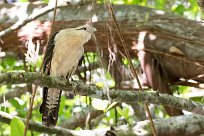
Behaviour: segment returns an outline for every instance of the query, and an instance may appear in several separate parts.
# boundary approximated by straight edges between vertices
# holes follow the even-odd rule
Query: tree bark
[[[204,117],[199,115],[185,115],[183,116],[173,117],[166,119],[158,119],[154,120],[157,132],[159,136],[173,136],[177,135],[188,136],[197,136],[200,134],[204,134]],[[44,126],[40,123],[32,121],[29,121],[29,129],[35,131],[44,133],[61,135],[70,136],[82,136],[86,135],[91,136],[99,136],[103,135],[108,131],[110,131],[110,128],[97,129],[91,130],[81,130],[79,131],[71,130],[60,127],[49,128]],[[114,128],[114,133],[118,136],[151,136],[152,134],[149,127],[150,127],[149,121],[145,121],[137,122],[135,126],[135,124],[131,126],[125,125]],[[11,120],[17,116],[13,116],[7,113],[3,112],[0,111],[0,121],[5,123],[10,124]],[[25,122],[25,119],[20,118],[21,120]]]
[[[132,57],[137,57],[136,54],[138,50],[138,59],[143,52],[147,55],[150,55],[149,61],[144,64],[143,71],[147,80],[146,84],[152,88],[157,89],[164,93],[172,94],[172,90],[164,89],[162,86],[166,88],[170,85],[175,84],[180,82],[180,78],[184,78],[186,80],[181,84],[189,85],[193,85],[187,81],[192,79],[198,82],[198,86],[202,83],[204,83],[204,78],[203,74],[204,68],[204,43],[203,39],[204,31],[203,23],[196,22],[171,13],[133,5],[114,5],[114,13],[119,24]],[[48,35],[50,31],[50,21],[52,18],[49,13],[53,8],[46,7],[46,4],[27,4],[25,9],[25,5],[15,5],[17,6],[5,4],[1,5],[0,20],[5,23],[0,28],[8,27],[16,21],[23,22],[31,21],[34,17],[36,20],[28,24],[24,23],[20,24],[25,26],[13,33],[7,36],[2,37],[2,42],[0,44],[3,48],[3,51],[11,50],[23,56],[26,49],[25,43],[31,38],[34,43],[40,43],[41,47],[46,43]],[[104,54],[108,54],[107,39],[107,35],[108,31],[106,25],[109,18],[108,14],[108,9],[103,5],[98,4],[93,7],[87,3],[84,6],[60,5],[57,16],[54,31],[64,28],[78,26],[92,18],[97,21],[93,24],[98,30],[96,34],[98,42],[103,50]],[[118,51],[123,53],[123,49],[115,28],[112,27],[114,38]],[[85,51],[96,51],[95,45],[93,41],[90,41],[85,47]],[[20,18],[19,14],[17,14],[16,9],[20,12],[28,13],[28,18]],[[43,9],[49,8],[48,10],[37,12],[38,16],[34,16],[36,9]],[[13,13],[11,18],[7,13]],[[144,59],[140,59],[141,64],[143,63]],[[151,68],[147,70],[147,66],[151,66]],[[156,66],[153,62],[158,62]],[[156,83],[151,84],[152,80]],[[179,112],[175,114],[176,115],[181,114]],[[158,82],[162,80],[166,82]],[[6,7],[7,12],[4,11]],[[155,74],[154,71],[158,71]]]
[[[89,117],[89,121],[87,122],[89,122],[93,119],[103,114],[103,111],[92,109],[94,108],[88,107],[85,109],[86,110],[79,113],[80,114],[73,115],[70,119],[63,122],[61,126],[61,127],[69,129],[76,129],[78,127],[84,128],[86,124],[85,125],[88,115]]]
[[[169,46],[173,45],[180,48],[185,54],[189,58],[197,60],[204,58],[202,51],[204,50],[204,41],[202,37],[204,28],[202,23],[197,22],[190,20],[178,15],[175,15],[172,13],[161,11],[149,8],[132,5],[114,5],[114,12],[119,23],[127,43],[128,43],[129,47],[134,46],[133,42],[137,42],[139,32],[146,31],[155,35],[157,39],[151,40],[145,39],[145,42],[148,42],[149,45],[155,45],[160,48],[164,51],[168,51]],[[88,20],[92,18],[98,19],[93,25],[99,30],[96,34],[100,44],[103,48],[108,49],[105,45],[107,41],[106,36],[106,28],[105,23],[108,19],[108,10],[103,5],[95,5],[92,11],[86,9],[91,6],[87,4],[83,6],[75,6],[65,5],[58,9],[58,14],[57,12],[55,31],[64,28],[70,27],[74,27],[80,25],[84,23]],[[35,40],[41,40],[41,45],[43,45],[47,39],[45,38],[49,33],[50,29],[50,25],[49,21],[51,21],[52,17],[49,12],[53,10],[51,9],[40,16],[34,21],[28,24],[16,32],[11,35],[2,38],[3,42],[0,43],[0,47],[1,46],[5,47],[5,50],[7,45],[10,49],[16,45],[22,45],[28,40],[31,32]],[[8,4],[2,4],[0,7],[0,22],[2,22],[0,26],[0,30],[9,26],[19,20],[24,20],[28,18],[21,18],[18,13],[25,14],[28,16],[32,13],[38,11],[47,5],[45,4],[35,4],[31,3],[29,4],[14,5]],[[92,42],[88,42],[86,49],[89,50],[95,51],[95,47],[94,47]],[[121,44],[118,36],[116,36],[115,41],[121,51]],[[117,30],[113,29],[113,33],[117,35],[116,31]],[[164,40],[166,46],[160,46],[164,44]],[[193,52],[192,53],[192,49],[197,51]],[[13,41],[9,41],[9,39],[13,39]],[[12,17],[9,15],[12,14]]]
[[[0,103],[4,103],[2,102],[12,99],[16,97],[20,98],[21,96],[22,95],[26,93],[27,91],[27,87],[19,87],[21,88],[16,88],[11,90],[5,94],[0,95]]]
[[[65,79],[60,79],[56,77],[52,77],[38,73],[30,72],[10,72],[12,73],[7,73],[0,75],[0,83],[1,85],[10,84],[16,84],[23,83],[32,84],[49,87],[50,88],[57,88],[57,89],[66,91],[75,90],[72,93],[85,96],[84,95],[96,98],[108,100],[107,96],[105,96],[100,88],[94,85],[86,85],[79,81],[69,81]],[[155,92],[149,92],[145,91],[141,92],[128,91],[116,90],[112,90],[109,95],[112,100],[118,102],[124,102],[129,103],[142,102],[146,103],[159,104],[179,109],[188,111],[194,113],[204,115],[204,107],[202,104],[194,102],[190,100],[180,98],[166,94],[159,94]]]
[[[196,0],[199,6],[203,13],[204,13],[204,1],[202,0]]]
[[[132,5],[114,5],[114,13],[119,24],[131,55],[136,58],[136,51],[144,51],[149,54],[153,55],[160,64],[169,78],[169,85],[179,81],[177,80],[182,77],[187,80],[192,79],[202,83],[204,82],[204,78],[203,74],[204,68],[204,28],[202,23],[196,22],[174,14],[149,8]],[[108,9],[103,5],[95,5],[92,9],[94,10],[88,10],[92,5],[86,4],[82,6],[77,6],[63,5],[58,10],[54,31],[69,27],[74,27],[83,24],[92,18],[98,20],[93,24],[97,29],[96,35],[99,44],[105,53],[108,54],[107,40],[107,32],[106,23],[108,19]],[[50,14],[51,8],[47,14],[42,14],[34,21],[26,25],[20,29],[5,37],[1,37],[3,42],[0,42],[0,46],[2,46],[4,51],[9,50],[18,53],[22,58],[26,49],[25,43],[31,38],[34,43],[38,42],[41,46],[41,54],[42,52],[42,46],[46,43],[48,35],[50,31],[50,24],[52,17]],[[0,27],[1,30],[9,26],[18,20],[24,20],[28,18],[20,18],[18,12],[24,13],[28,15],[41,9],[47,5],[43,4],[27,4],[26,9],[24,4],[18,5],[2,4],[0,7],[0,22],[4,22]],[[114,36],[114,40],[117,46],[117,50],[120,52],[124,52],[116,30],[113,26],[112,29]],[[85,51],[96,51],[95,45],[93,41],[91,41],[85,45]],[[12,17],[8,15],[12,12]],[[142,44],[145,47],[141,48]]]

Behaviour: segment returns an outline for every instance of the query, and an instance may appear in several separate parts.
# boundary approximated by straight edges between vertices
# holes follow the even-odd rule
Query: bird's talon
[[[159,91],[156,91],[156,95],[159,96],[160,96],[159,93]]]

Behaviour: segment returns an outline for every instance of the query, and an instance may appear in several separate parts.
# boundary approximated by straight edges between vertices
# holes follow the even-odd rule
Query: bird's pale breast
[[[68,38],[67,40],[58,39],[56,43],[55,42],[55,47],[53,52],[53,56],[51,64],[51,75],[56,76],[62,76],[66,77],[68,72],[74,68],[74,71],[71,72],[73,73],[78,65],[78,63],[82,56],[84,52],[83,44],[79,41],[73,39]]]

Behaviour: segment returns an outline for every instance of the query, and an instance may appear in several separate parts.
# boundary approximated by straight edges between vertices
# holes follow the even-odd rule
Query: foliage
[[[196,0],[113,0],[113,3],[116,4],[129,4],[133,5],[134,4],[142,6],[146,6],[151,8],[155,8],[159,10],[163,10],[169,12],[173,11],[174,12],[178,14],[183,15],[190,19],[197,19],[201,18],[201,14],[202,14],[200,9],[197,4]]]
[[[10,124],[11,128],[11,136],[22,136],[23,134],[25,125],[24,124],[20,119],[16,118],[14,118],[11,122]]]

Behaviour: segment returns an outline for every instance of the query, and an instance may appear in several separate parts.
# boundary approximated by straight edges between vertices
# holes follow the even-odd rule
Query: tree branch
[[[167,136],[178,135],[192,136],[196,136],[200,134],[203,134],[204,130],[204,117],[199,115],[183,115],[185,116],[170,117],[172,118],[164,119],[158,119],[154,120],[154,121],[158,135],[163,135]],[[59,127],[49,128],[44,126],[40,123],[32,121],[29,121],[29,130],[31,130],[44,133],[62,135],[70,136],[74,136],[95,135],[103,135],[109,130],[111,130],[108,128],[99,129],[91,130],[82,130],[78,131],[66,129]],[[150,125],[148,120],[145,121],[137,122],[136,125],[128,126],[130,125],[125,125],[117,127],[114,130],[117,136],[125,136],[123,135],[130,136],[150,136],[151,134],[149,127],[149,125]],[[0,111],[0,121],[4,123],[10,124],[11,120],[15,117],[18,118],[20,117],[13,116],[7,113]],[[19,118],[24,122],[25,122],[25,119]]]
[[[115,14],[123,34],[127,43],[127,45],[131,46],[133,41],[137,41],[137,37],[140,31],[147,31],[155,35],[156,39],[148,41],[147,37],[145,40],[145,44],[148,42],[148,44],[153,46],[157,45],[157,48],[162,48],[162,50],[168,51],[168,48],[173,45],[177,47],[188,57],[192,59],[204,59],[203,55],[201,55],[204,49],[203,47],[204,43],[203,37],[204,29],[203,24],[190,20],[178,15],[174,15],[173,13],[160,11],[150,8],[133,5],[113,5],[114,7]],[[108,10],[104,6],[103,4],[97,4],[93,9],[94,16],[91,16],[90,11],[91,10],[87,10],[88,4],[76,8],[76,6],[71,6],[68,8],[60,8],[58,11],[57,18],[56,18],[58,25],[55,27],[56,31],[63,28],[72,27],[79,25],[93,17],[97,20],[94,26],[99,30],[96,34],[98,40],[100,45],[106,45],[106,41],[107,42],[105,33],[104,21],[107,21]],[[5,25],[0,25],[0,27],[5,27],[6,24],[14,23],[18,21],[20,17],[18,13],[22,11],[29,14],[30,13],[34,14],[34,11],[41,11],[42,7],[45,7],[45,4],[36,4],[34,5],[30,4],[28,9],[24,8],[26,5],[20,5],[3,4],[3,8],[0,7],[0,22]],[[49,33],[47,27],[47,23],[43,24],[44,21],[48,21],[53,20],[49,14],[46,14],[42,16],[36,21],[41,22],[41,25],[35,24],[36,29],[42,30],[40,33],[36,30],[32,32],[38,39],[43,39],[43,33]],[[12,41],[2,38],[4,45],[0,42],[0,46],[4,47],[10,45],[9,48],[11,49],[18,43],[23,45],[25,41],[29,38],[28,36],[31,32],[21,31],[21,36],[20,36]],[[87,51],[88,50],[95,51],[95,46],[90,42],[92,45],[85,47]],[[117,45],[122,46],[117,35],[115,39]],[[5,13],[3,9],[5,8],[10,14]],[[8,34],[9,39],[13,37]],[[192,49],[197,51],[193,52],[191,51]],[[103,48],[108,48],[105,46],[103,46]],[[12,14],[12,17],[8,16]],[[44,38],[43,40],[48,40]],[[165,46],[163,46],[165,42]]]
[[[202,12],[204,13],[204,1],[202,0],[196,0]]]
[[[39,12],[34,12],[26,18],[18,20],[17,22],[8,28],[0,32],[0,37],[1,37],[5,36],[18,29],[22,27],[28,23],[44,15],[53,10],[54,10],[54,6],[51,6],[49,5],[39,10],[37,11]],[[62,8],[64,7],[71,6],[66,3],[59,5],[58,8]],[[77,5],[83,4],[86,2],[79,0],[81,1],[79,1],[76,3],[73,4]],[[88,2],[88,0],[85,1]]]
[[[199,115],[182,115],[184,116],[179,116],[173,117],[166,119],[158,119],[154,120],[154,125],[155,123],[156,130],[159,136],[176,136],[180,135],[187,136],[198,136],[199,134],[203,134],[204,130],[204,117]],[[127,125],[117,127],[116,130],[116,132],[117,136],[125,136],[123,135],[130,136],[149,136],[153,134],[149,131],[149,121],[145,120],[147,121],[141,121],[136,123],[136,125],[134,125],[131,127]]]
[[[103,99],[107,99],[107,97],[102,94],[102,90],[96,86],[94,85],[86,85],[79,81],[73,81],[69,82],[68,80],[64,79],[60,79],[56,77],[52,77],[38,73],[32,72],[9,72],[11,73],[7,73],[0,75],[0,83],[1,85],[10,84],[17,84],[22,83],[33,84],[41,86],[45,86],[53,88],[57,88],[61,90],[67,91],[74,90],[73,94],[74,93],[80,95],[84,95],[96,98]],[[188,111],[194,113],[204,115],[204,107],[202,104],[191,101],[186,99],[180,98],[166,94],[159,94],[155,92],[137,92],[129,91],[113,90],[110,92],[110,96],[113,101],[120,102],[132,103],[137,102],[143,102],[155,104],[159,104],[171,107]]]
[[[178,15],[168,12],[159,11],[154,9],[133,5],[113,5],[115,15],[125,39],[129,50],[132,56],[136,57],[135,51],[140,44],[145,46],[145,52],[148,48],[150,53],[154,55],[158,60],[167,73],[175,79],[179,79],[182,77],[188,80],[203,74],[204,68],[204,37],[203,39],[204,31],[204,24],[190,20]],[[108,54],[107,45],[106,28],[103,23],[108,20],[108,11],[103,4],[96,4],[93,8],[88,4],[81,6],[71,6],[68,8],[59,8],[56,20],[55,32],[56,31],[63,28],[79,26],[91,18],[96,19],[94,25],[99,31],[96,32],[97,41],[102,47],[104,54]],[[22,50],[25,50],[25,43],[30,37],[30,32],[33,36],[33,42],[40,42],[42,47],[47,40],[47,36],[50,32],[49,25],[51,18],[50,14],[45,14],[31,24],[24,27],[15,33],[12,33],[2,38],[2,42],[0,44],[4,51],[12,51],[23,57]],[[25,5],[20,5],[3,4],[4,8],[0,4],[0,22],[3,22],[0,27],[4,28],[20,19],[19,12],[34,13],[46,5],[40,4],[28,4],[29,8],[25,8]],[[85,47],[85,51],[95,51],[95,44],[91,40]],[[121,43],[118,36],[115,34],[114,39],[117,46],[118,52],[122,52]],[[176,55],[172,48],[180,50],[184,56]],[[197,82],[202,83],[204,82],[204,77],[196,80]],[[95,15],[90,14],[90,8],[92,8],[92,12]],[[144,37],[144,40],[139,40],[140,36]],[[24,46],[16,46],[17,43]],[[35,28],[31,32],[30,28]],[[112,33],[116,33],[115,28]],[[168,80],[172,82],[176,80]]]
[[[85,110],[85,111],[80,112],[80,113],[73,116],[68,120],[64,121],[60,126],[64,128],[70,129],[74,129],[78,127],[79,127],[83,128],[86,124],[85,123],[88,116],[89,116],[89,120],[91,120],[97,117],[102,114],[103,114],[103,111],[92,109],[94,108],[88,107]]]
[[[60,127],[50,128],[45,126],[40,123],[32,121],[29,121],[29,130],[37,131],[38,132],[42,132],[50,134],[66,135],[71,135],[71,132],[68,130]],[[20,117],[10,115],[10,114],[0,111],[0,121],[5,123],[10,124],[11,120],[15,117],[18,118]],[[25,123],[26,120],[22,118],[19,118]]]
[[[13,90],[6,93],[7,94],[0,95],[0,103],[4,103],[3,102],[13,98],[15,97],[19,97],[18,98],[27,91],[27,87],[20,87],[22,88],[17,88]]]

